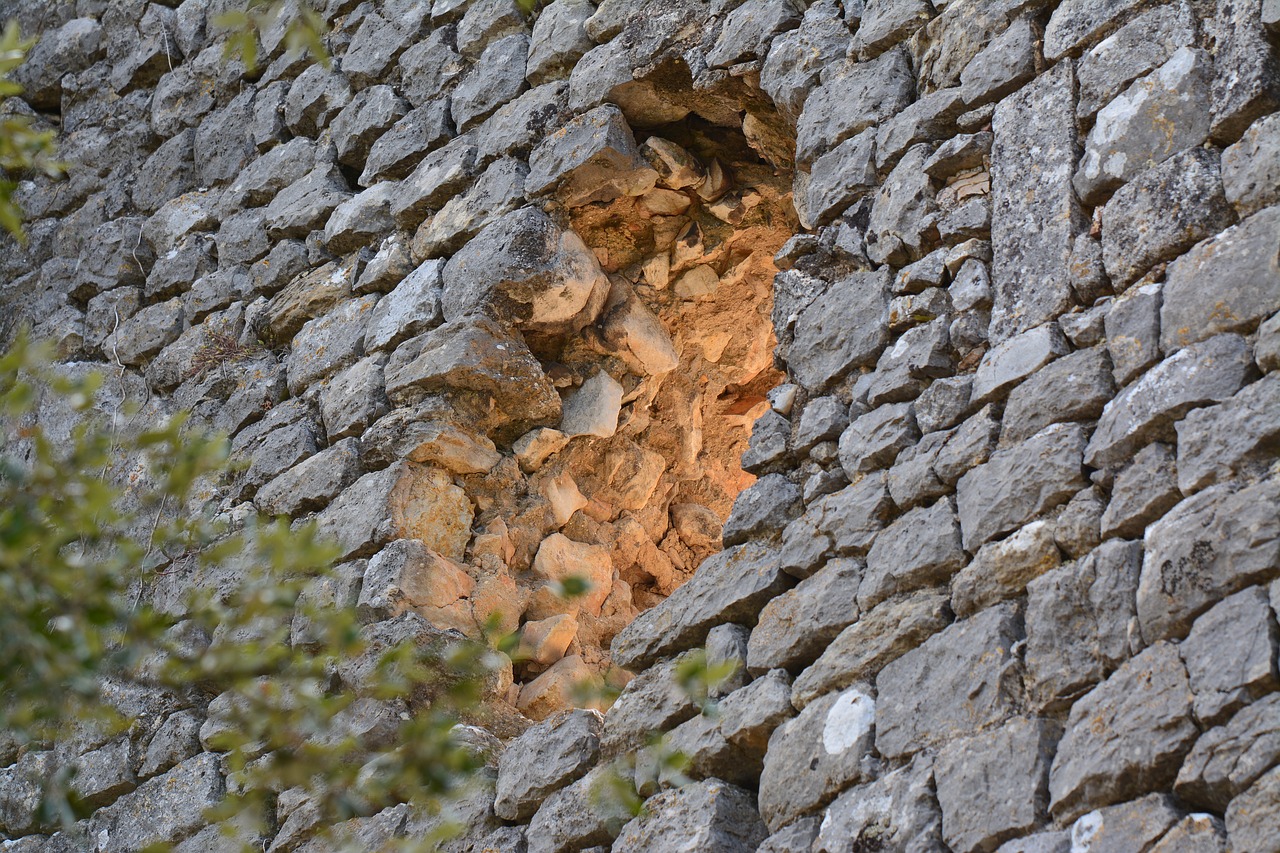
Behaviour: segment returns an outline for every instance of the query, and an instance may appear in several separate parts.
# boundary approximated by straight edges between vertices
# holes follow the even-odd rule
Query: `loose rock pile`
[[[0,258],[4,295],[76,369],[124,367],[116,396],[142,401],[144,419],[182,410],[230,434],[244,473],[204,495],[216,505],[315,519],[342,547],[344,587],[315,592],[357,609],[372,635],[471,633],[497,613],[528,655],[490,690],[496,735],[509,739],[488,789],[465,801],[459,850],[933,851],[1280,850],[1280,472],[1280,7],[1272,0],[751,0],[553,1],[530,17],[512,0],[329,0],[331,70],[286,50],[282,29],[264,34],[258,74],[223,60],[217,1],[14,3],[14,14],[44,36],[19,74],[27,99],[4,104],[59,129],[70,179],[23,183],[31,243]],[[90,836],[112,851],[173,839],[182,851],[219,849],[199,813],[225,789],[218,755],[205,750],[218,705],[139,696],[132,735],[79,748]],[[16,850],[62,850],[34,811],[38,780],[68,756],[55,751],[2,756],[0,826]],[[704,651],[710,661],[741,661],[709,715],[680,687],[680,663]],[[291,801],[283,796],[271,850],[322,850]],[[349,826],[368,842],[426,830],[401,806]],[[598,795],[620,763],[647,807],[639,819]],[[626,685],[607,713],[570,707],[581,679]],[[212,579],[172,572],[150,594],[165,608]],[[647,743],[655,731],[690,759],[684,786]],[[567,602],[554,591],[570,575],[591,580],[586,596]]]

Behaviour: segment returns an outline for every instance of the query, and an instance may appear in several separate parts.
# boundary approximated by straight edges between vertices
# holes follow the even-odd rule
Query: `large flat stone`
[[[796,381],[816,393],[844,376],[853,368],[874,364],[887,340],[891,273],[886,270],[875,273],[856,273],[836,281],[826,291],[800,312],[795,324],[794,340],[788,350],[789,367]]]
[[[644,814],[635,818],[625,825],[611,849],[617,853],[645,853],[656,850],[694,849],[708,853],[753,853],[766,836],[767,831],[755,809],[754,796],[747,791],[717,779],[709,779],[698,783],[662,792],[646,801]]]
[[[620,197],[641,195],[654,187],[658,175],[641,154],[622,111],[610,104],[599,107],[573,119],[543,141],[530,155],[530,170],[525,189],[531,197],[553,192],[565,207],[577,207],[596,202],[611,201]]]
[[[969,558],[961,547],[961,531],[951,499],[944,498],[927,507],[918,507],[904,514],[879,534],[867,555],[867,569],[858,590],[858,606],[868,611],[891,596],[923,587],[948,582],[954,572],[963,567]]]
[[[1256,476],[1264,473],[1274,461],[1276,444],[1280,441],[1280,376],[1271,374],[1248,386],[1234,396],[1218,405],[1192,411],[1176,425],[1178,437],[1177,464],[1177,486],[1186,495],[1203,487],[1230,479],[1233,475]]]
[[[908,54],[905,50],[895,48],[868,62],[850,63],[840,69],[808,96],[797,124],[797,162],[803,167],[838,144],[896,113],[912,101],[914,87]]]

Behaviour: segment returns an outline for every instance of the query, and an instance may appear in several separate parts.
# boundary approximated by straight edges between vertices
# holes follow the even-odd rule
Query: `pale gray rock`
[[[986,729],[1015,714],[1022,700],[1021,664],[1012,647],[1023,637],[1022,621],[1016,604],[1003,604],[988,609],[973,618],[950,626],[883,668],[875,679],[879,697],[876,707],[876,749],[887,758],[897,758]]]
[[[442,485],[430,471],[402,461],[382,470],[364,475],[339,495],[316,519],[319,533],[335,540],[343,559],[372,555],[390,540],[417,535],[428,541],[470,525],[470,506],[458,488]]]
[[[792,430],[791,423],[784,417],[771,409],[758,419],[753,426],[748,449],[742,454],[742,468],[750,473],[761,474],[773,469],[786,458]]]
[[[654,187],[658,176],[641,154],[620,109],[606,104],[570,120],[560,131],[544,140],[530,155],[530,171],[525,190],[531,196],[554,192],[565,207],[578,207],[598,201],[610,201],[619,197],[640,195]]]
[[[1159,284],[1146,284],[1129,290],[1112,303],[1103,323],[1116,386],[1124,387],[1160,360],[1160,312],[1163,296],[1163,286]]]
[[[875,55],[907,38],[929,20],[933,14],[932,4],[925,0],[865,0],[852,47],[863,58]]]
[[[525,13],[514,0],[478,0],[469,4],[457,26],[457,47],[464,57],[475,61],[487,46],[513,34],[528,34],[528,26]]]
[[[891,600],[860,616],[859,620],[845,628],[830,644],[815,663],[797,677],[792,688],[791,703],[801,710],[824,692],[842,689],[852,684],[872,680],[879,671],[947,626],[951,619],[947,594],[937,592],[921,592],[910,596]]]
[[[1088,204],[1100,204],[1112,190],[1146,169],[1163,162],[1174,154],[1201,144],[1209,136],[1210,117],[1206,108],[1212,76],[1212,59],[1204,52],[1191,46],[1180,49],[1155,71],[1139,79],[1098,112],[1094,128],[1089,133],[1084,145],[1084,153],[1073,181],[1081,200]]]
[[[1054,359],[1067,353],[1070,347],[1057,324],[1048,323],[1007,339],[992,348],[982,359],[973,380],[971,405],[982,405],[996,398],[1043,367]]]
[[[760,813],[771,830],[777,830],[804,814],[827,804],[845,787],[873,778],[879,768],[872,752],[878,702],[862,687],[852,687],[842,692],[830,694],[812,702],[795,718],[781,725],[770,739],[760,780]],[[807,772],[795,774],[796,767],[807,767]]]
[[[149,299],[165,298],[179,295],[188,289],[194,281],[216,269],[216,244],[214,239],[203,234],[189,234],[179,240],[173,248],[157,258],[148,275],[144,292]]]
[[[121,323],[116,331],[109,335],[103,347],[123,364],[134,366],[142,364],[158,354],[164,347],[178,339],[184,328],[184,313],[181,299],[175,298],[167,301],[149,305]]]
[[[1101,516],[1105,510],[1105,500],[1097,486],[1091,486],[1075,495],[1058,514],[1055,522],[1054,537],[1059,547],[1068,558],[1078,559],[1086,554],[1101,542],[1100,525]]]
[[[858,590],[858,607],[864,611],[869,611],[890,596],[927,586],[947,583],[953,574],[969,560],[961,546],[960,526],[950,499],[945,498],[928,507],[918,507],[904,514],[878,535],[867,556],[867,567]]]
[[[994,345],[1065,313],[1072,300],[1068,271],[1075,235],[1085,229],[1080,204],[1070,182],[1078,143],[1072,114],[1073,64],[1065,61],[998,105],[992,122],[995,134],[991,167],[994,306],[992,312],[991,338]],[[1036,189],[1029,199],[1026,190],[1030,185]]]
[[[1267,372],[1273,372],[1280,368],[1280,312],[1262,323],[1259,328],[1258,335],[1254,348],[1255,360],[1260,370]]]
[[[1173,437],[1173,423],[1192,409],[1226,400],[1237,392],[1248,378],[1251,362],[1248,344],[1239,335],[1223,334],[1184,348],[1167,358],[1125,389],[1105,407],[1085,454],[1085,462],[1092,467],[1113,469],[1128,460],[1136,450],[1149,441]]]
[[[824,69],[844,58],[851,36],[841,16],[840,5],[830,0],[810,4],[805,11],[798,29],[781,34],[774,39],[760,71],[760,86],[783,114],[793,121],[799,116],[808,95],[819,82],[820,74]]]
[[[1148,647],[1072,706],[1050,775],[1051,810],[1056,819],[1069,820],[1097,808],[1124,801],[1170,785],[1198,733],[1191,716],[1191,695],[1186,672],[1175,645],[1163,642]]]
[[[537,332],[575,332],[596,319],[610,286],[594,255],[573,231],[561,229],[539,209],[526,207],[495,219],[448,261],[443,269],[441,307],[445,319],[451,322],[469,314],[483,313],[507,324]]]
[[[878,360],[875,372],[867,386],[866,404],[873,406],[910,401],[917,397],[928,380],[948,375],[954,371],[954,358],[949,329],[950,317],[941,316],[929,322],[910,328],[900,336],[893,346],[886,349]],[[890,323],[894,322],[897,299],[890,306]],[[927,311],[914,316],[930,316]],[[940,288],[933,291],[941,294]],[[908,300],[914,297],[899,297]]]
[[[1029,438],[1052,423],[1067,421],[1091,421],[1100,416],[1106,404],[1116,394],[1116,385],[1112,378],[1112,367],[1106,348],[1096,346],[1064,355],[1040,369],[1011,391],[1005,406],[1004,424],[1000,437],[1001,445],[1009,445]]]
[[[514,34],[498,40],[486,47],[474,66],[461,78],[453,92],[451,110],[454,123],[459,131],[465,131],[483,121],[499,107],[512,100],[528,87],[524,74],[529,47],[528,35]]]
[[[945,247],[930,253],[923,258],[908,265],[898,272],[894,281],[894,294],[921,294],[941,287],[946,284],[949,276],[946,262],[948,251]],[[968,305],[956,309],[963,310]],[[926,163],[926,173],[929,168]]]
[[[839,456],[841,465],[852,482],[863,474],[892,466],[899,453],[920,438],[911,403],[901,403],[880,407],[854,421],[841,435],[839,445]]]
[[[797,452],[806,452],[819,442],[837,439],[849,423],[848,406],[835,397],[819,397],[809,401],[801,413],[795,436],[795,448]]]
[[[418,266],[411,259],[406,239],[402,233],[394,233],[382,240],[374,256],[368,259],[353,288],[356,293],[383,293],[391,291]]]
[[[1247,788],[1280,759],[1280,695],[1271,695],[1245,707],[1224,724],[1205,732],[1197,741],[1181,768],[1174,786],[1174,793],[1189,803],[1216,811],[1225,811],[1231,800]]]
[[[1276,805],[1280,800],[1280,766],[1262,776],[1248,789],[1232,800],[1226,811],[1225,820],[1230,850],[1256,850],[1260,853],[1273,853],[1280,848],[1280,809]]]
[[[219,268],[225,270],[230,267],[247,266],[266,256],[272,247],[272,242],[266,233],[263,211],[259,209],[251,209],[238,212],[229,216],[224,220],[215,238],[216,252]],[[224,303],[215,307],[226,307]]]
[[[415,227],[433,210],[437,210],[467,186],[476,172],[476,144],[469,134],[457,138],[427,155],[407,178],[400,182],[400,190],[392,204],[392,214],[401,227]]]
[[[400,55],[420,37],[428,18],[429,4],[424,2],[397,3],[385,9],[386,17],[374,11],[364,17],[349,44],[342,58],[342,70],[357,90],[369,91],[388,76]]]
[[[1090,308],[1061,316],[1058,321],[1069,341],[1078,349],[1093,347],[1106,341],[1105,328],[1105,319],[1109,312],[1111,305],[1109,301],[1104,300]]]
[[[141,213],[152,214],[166,201],[194,189],[198,186],[194,157],[195,130],[189,128],[182,131],[162,144],[149,157],[137,174],[131,193],[131,198]]]
[[[388,232],[394,230],[395,224],[390,212],[390,206],[398,191],[398,186],[389,182],[385,182],[351,196],[334,208],[324,227],[324,242],[329,252],[339,255],[349,254],[377,242]]]
[[[605,755],[612,755],[641,747],[654,732],[667,731],[679,724],[696,716],[700,709],[678,674],[678,668],[696,653],[688,652],[675,658],[648,667],[629,682],[606,714],[601,744]]]
[[[1280,633],[1264,587],[1250,587],[1224,599],[1198,618],[1179,649],[1189,673],[1191,688],[1194,694],[1193,713],[1203,727],[1222,723],[1242,707],[1275,690],[1280,684],[1277,674],[1277,643]]]
[[[996,409],[989,405],[966,420],[961,425],[946,433],[946,440],[937,451],[932,463],[935,475],[944,485],[953,485],[968,471],[987,462],[995,449],[1001,426]]]
[[[295,517],[321,509],[363,473],[359,444],[354,438],[346,438],[319,452],[270,481],[256,492],[254,500],[261,511],[268,515],[283,515]]]
[[[1046,831],[1007,842],[998,848],[997,853],[1071,853],[1071,833],[1069,829],[1060,831]]]
[[[995,603],[1022,595],[1030,582],[1061,565],[1061,556],[1054,539],[1054,524],[1043,520],[1033,522],[1001,541],[988,543],[978,550],[971,563],[955,575],[951,585],[953,609],[958,617],[966,618]]]
[[[1169,266],[1161,312],[1161,347],[1167,353],[1225,331],[1245,331],[1280,308],[1280,251],[1277,247],[1280,230],[1280,207],[1271,207],[1257,213],[1219,235],[1198,245]],[[1212,290],[1203,286],[1204,281],[1214,281]]]
[[[910,104],[882,124],[877,133],[875,153],[877,167],[882,170],[893,167],[910,147],[919,143],[934,142],[954,135],[956,119],[965,111],[965,105],[959,89],[953,88],[930,93]],[[934,155],[931,151],[927,162],[931,162]],[[815,162],[814,169],[819,167]]]
[[[855,483],[814,501],[806,513],[788,525],[783,534],[781,557],[783,570],[798,578],[808,577],[822,565],[823,560],[832,555],[855,556],[865,555],[876,534],[882,529],[893,505],[888,492],[886,476],[883,472],[875,472],[861,478]]]
[[[374,355],[365,358],[333,377],[322,389],[319,398],[320,411],[326,434],[331,441],[360,434],[389,409],[385,394],[383,371],[386,356]]]
[[[426,155],[448,142],[453,136],[453,128],[447,101],[439,101],[407,112],[369,146],[365,155],[363,171],[358,181],[361,186],[370,187],[383,180],[399,180],[407,177]]]
[[[285,361],[287,382],[291,393],[297,395],[314,382],[353,364],[364,356],[363,341],[369,318],[378,300],[378,295],[371,294],[341,303],[329,313],[308,321],[293,338],[290,352]]]
[[[1155,842],[1166,836],[1182,815],[1170,796],[1156,793],[1122,804],[1094,810],[1075,821],[1071,828],[1073,850],[1150,850]]]
[[[69,764],[74,774],[69,782],[70,793],[79,798],[87,807],[98,808],[108,805],[137,787],[138,780],[134,773],[135,757],[133,742],[127,737],[118,737],[97,748],[80,755]]]
[[[604,718],[597,712],[590,710],[573,710],[538,724],[510,743],[499,758],[494,812],[506,821],[531,818],[542,802],[553,793],[585,775],[595,763],[598,756]]]
[[[88,68],[103,56],[107,41],[103,26],[95,19],[87,16],[74,18],[44,31],[12,74],[13,81],[21,86],[23,98],[36,109],[56,111],[61,105],[64,78]],[[24,27],[22,33],[25,38],[31,35],[31,28]]]
[[[314,425],[307,420],[300,420],[263,433],[257,440],[248,440],[247,436],[258,431],[247,430],[238,435],[233,446],[233,453],[240,450],[250,463],[242,478],[240,495],[241,499],[247,498],[259,487],[275,478],[313,454],[319,449],[319,443]],[[264,418],[259,424],[268,424],[268,419]]]
[[[757,849],[757,853],[809,853],[817,837],[822,820],[814,816],[799,820],[773,833]]]
[[[284,122],[291,132],[298,136],[318,136],[351,100],[352,93],[349,81],[338,70],[328,69],[318,62],[310,65],[294,79],[285,102]]]
[[[722,532],[722,541],[725,547],[737,545],[752,539],[769,539],[779,534],[786,525],[803,511],[800,489],[779,472],[763,476],[737,496]]]
[[[426,38],[403,53],[399,61],[402,83],[402,94],[416,108],[422,108],[434,103],[445,103],[449,99],[443,96],[452,90],[468,66],[456,50],[456,27],[450,24],[436,28]]]
[[[397,94],[391,85],[376,85],[358,92],[334,119],[331,126],[332,137],[340,163],[355,168],[363,168],[370,153],[370,147],[409,112],[409,104]]]
[[[304,137],[298,137],[272,149],[255,160],[239,173],[224,195],[224,201],[247,207],[259,207],[269,204],[279,192],[305,177],[314,167],[316,159],[316,143]]]
[[[1248,216],[1265,207],[1280,203],[1280,117],[1270,115],[1256,121],[1236,143],[1223,150],[1221,161],[1221,173],[1226,197],[1240,216]]]
[[[969,409],[969,403],[972,397],[973,376],[959,376],[938,379],[933,382],[920,394],[913,405],[918,426],[923,435],[950,428],[958,424]]]
[[[724,664],[732,668],[733,672],[720,683],[709,687],[710,698],[722,698],[746,686],[751,679],[746,667],[750,630],[743,625],[723,624],[712,628],[708,633],[705,646],[708,665],[714,667]]]
[[[1141,642],[1133,634],[1136,609],[1136,592],[1141,570],[1142,550],[1139,542],[1111,540],[1077,561],[1038,577],[1028,583],[1026,664],[1028,693],[1034,708],[1045,710],[1064,708],[1074,699],[1115,670]]]
[[[1090,118],[1131,82],[1167,61],[1177,49],[1194,44],[1196,32],[1196,21],[1189,4],[1179,2],[1159,6],[1144,12],[1083,54],[1077,66],[1079,89],[1077,115],[1083,119]]]
[[[938,802],[942,812],[942,834],[949,847],[957,851],[994,850],[1001,842],[1041,826],[1047,818],[1049,769],[1060,732],[1053,722],[1016,716],[999,728],[943,747],[939,752],[934,765]]]
[[[815,661],[842,630],[859,618],[859,608],[855,602],[864,567],[857,561],[845,558],[829,560],[824,567],[792,589],[771,600],[761,611],[758,622],[751,633],[746,661],[749,671],[759,674],[774,669],[796,670]]]
[[[1116,192],[1101,211],[1103,255],[1107,273],[1117,290],[1124,288],[1158,263],[1170,261],[1197,243],[1234,223],[1234,214],[1224,194],[1219,167],[1219,153],[1215,150],[1198,147],[1174,155],[1164,162],[1134,176],[1130,182]]]
[[[947,432],[935,432],[924,436],[917,444],[901,452],[888,474],[888,484],[891,497],[900,510],[907,510],[927,501],[935,500],[950,491],[941,481],[934,469],[939,453],[944,447],[949,436]]]
[[[869,62],[847,63],[810,93],[797,122],[797,163],[802,167],[812,163],[822,154],[849,138],[895,114],[913,100],[914,81],[907,52],[896,48]]]
[[[930,241],[930,232],[936,223],[937,208],[933,183],[922,169],[933,152],[930,144],[920,144],[909,149],[886,179],[875,196],[866,232],[867,255],[873,262],[897,265],[922,258]]]
[[[1225,481],[1234,475],[1256,476],[1265,473],[1274,461],[1274,447],[1278,436],[1277,420],[1280,416],[1280,379],[1273,374],[1249,386],[1221,404],[1194,411],[1176,425],[1178,436],[1178,489],[1187,494],[1214,483]]]
[[[803,199],[802,209],[797,211],[804,225],[814,227],[829,223],[860,198],[871,193],[877,185],[875,159],[875,129],[868,129],[848,139],[816,159],[812,167],[807,186],[803,194],[797,194],[797,199]]]
[[[749,853],[756,850],[768,833],[755,808],[754,797],[747,791],[717,779],[709,779],[698,783],[660,793],[646,802],[646,812],[625,825],[611,849],[617,853],[642,853],[646,851],[685,847],[711,853]]]
[[[430,260],[418,266],[396,285],[394,289],[378,301],[371,314],[364,338],[364,350],[371,353],[394,348],[409,338],[424,333],[444,321],[441,310],[443,260]]]
[[[1036,75],[1040,34],[1031,17],[1022,17],[1013,23],[969,62],[960,74],[961,96],[967,105],[976,106],[999,100],[1012,93],[1031,80]]]
[[[1215,138],[1229,140],[1237,138],[1257,118],[1280,109],[1280,60],[1277,56],[1273,41],[1264,27],[1262,17],[1253,3],[1241,3],[1236,0],[1217,0],[1214,17],[1204,23],[1214,39],[1215,71],[1212,88],[1212,131]]]
[[[1188,853],[1226,853],[1228,848],[1224,821],[1213,815],[1204,813],[1194,813],[1185,816],[1161,837],[1160,841],[1151,849],[1153,853],[1176,853],[1176,851],[1188,851]]]
[[[1114,293],[1110,282],[1106,275],[1101,240],[1086,232],[1076,236],[1072,245],[1068,268],[1071,290],[1078,302],[1083,306],[1091,306]]]
[[[665,745],[685,758],[687,765],[683,770],[659,767],[657,783],[662,786],[687,784],[687,780],[722,780],[734,784],[754,784],[759,777],[762,754],[749,755],[728,741],[721,732],[718,717],[701,714],[677,726],[667,733]]]
[[[813,853],[839,853],[860,847],[885,846],[889,849],[909,851],[928,851],[942,849],[942,816],[934,795],[933,761],[929,755],[919,755],[908,764],[870,783],[852,788],[837,798],[825,812],[819,834],[813,845]]]
[[[514,155],[527,157],[533,148],[562,127],[570,115],[566,105],[567,83],[554,82],[533,88],[501,107],[474,131],[479,146],[478,155],[479,162],[487,163],[501,156]]]
[[[727,68],[738,63],[765,59],[772,41],[778,34],[799,27],[804,9],[792,0],[746,0],[726,16],[716,43],[707,55],[706,61],[710,68]]]
[[[886,271],[871,273],[856,273],[838,280],[800,312],[795,324],[795,336],[787,354],[792,376],[802,385],[816,393],[848,374],[852,368],[874,364],[887,340],[887,311],[890,295],[891,274]]]
[[[199,182],[202,186],[212,186],[234,178],[256,155],[256,149],[247,129],[252,119],[255,92],[251,89],[239,95],[226,106],[203,118],[197,127],[194,140],[194,162]]]
[[[199,741],[200,718],[190,711],[179,711],[168,716],[152,736],[143,754],[138,773],[140,779],[146,779],[167,771],[182,761],[199,753],[201,749]]]
[[[1178,481],[1174,451],[1167,445],[1157,442],[1147,446],[1135,454],[1130,464],[1116,475],[1109,504],[1101,519],[1101,532],[1104,537],[1140,537],[1148,524],[1159,518],[1181,500],[1182,495],[1177,486]]]
[[[719,704],[720,731],[730,743],[753,755],[764,755],[771,735],[776,728],[796,714],[790,701],[791,679],[784,670],[772,670],[726,696]]]
[[[343,202],[352,196],[342,175],[335,164],[325,163],[318,166],[305,176],[279,192],[266,208],[264,216],[268,234],[274,239],[291,238],[305,238],[310,232],[323,228],[330,214]]]
[[[1106,36],[1120,26],[1142,6],[1141,0],[1065,0],[1054,12],[1045,31],[1045,55],[1048,60],[1054,61]]]
[[[957,486],[957,502],[965,549],[972,551],[991,539],[1014,529],[1047,510],[1064,502],[1085,485],[1081,464],[1085,441],[1084,429],[1078,424],[1055,424],[1022,443],[998,450],[987,462],[962,475]]]
[[[524,187],[528,169],[522,161],[514,158],[503,158],[490,165],[466,192],[450,198],[433,217],[420,227],[413,240],[412,251],[415,258],[422,259],[444,256],[458,251],[469,240],[498,218],[519,208],[524,200]]]
[[[540,11],[533,25],[529,54],[526,69],[526,77],[533,86],[567,78],[573,66],[594,44],[586,32],[584,24],[595,12],[595,6],[588,0],[556,0]]]
[[[135,850],[192,834],[205,824],[204,812],[221,802],[225,789],[220,757],[209,753],[203,753],[181,763],[169,771],[142,784],[135,792],[96,812],[90,820],[89,833],[96,838],[104,832],[108,840],[102,850],[111,852]]]
[[[147,241],[142,240],[143,219],[136,217],[122,217],[103,224],[94,229],[91,239],[86,241],[77,259],[72,296],[78,299],[88,300],[98,294],[123,286],[143,284],[147,277],[147,272],[155,261],[155,255]]]
[[[766,602],[785,590],[788,584],[779,566],[779,556],[776,547],[752,543],[719,552],[706,559],[692,578],[659,605],[645,612],[616,636],[612,644],[613,659],[618,666],[635,671],[650,665],[658,659],[700,644],[713,626],[730,622],[753,622]]]

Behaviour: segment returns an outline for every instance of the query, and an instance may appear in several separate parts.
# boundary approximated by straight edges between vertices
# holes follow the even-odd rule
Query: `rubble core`
[[[6,8],[41,39],[15,76],[27,93],[0,106],[58,132],[68,179],[25,178],[18,189],[30,241],[0,251],[0,297],[78,373],[109,365],[119,373],[102,412],[136,399],[146,421],[179,411],[230,436],[238,474],[203,486],[202,504],[235,519],[252,509],[316,522],[343,552],[337,580],[307,594],[354,608],[374,645],[479,633],[490,617],[519,637],[519,659],[490,679],[482,723],[503,742],[483,784],[458,806],[467,828],[446,850],[521,853],[588,851],[1073,853],[1086,850],[1280,852],[1280,456],[1280,2],[1252,0],[550,0],[531,12],[515,0],[320,0],[332,68],[289,50],[281,28],[263,34],[258,72],[225,61],[213,0],[12,0]],[[200,813],[228,784],[206,737],[227,697],[144,696],[146,722],[112,741],[0,754],[0,837],[15,851],[59,851],[71,842],[38,812],[38,783],[71,755],[91,812],[78,828],[122,852],[167,839],[184,851],[215,849]],[[180,616],[187,591],[231,583],[177,566],[148,591],[159,609]],[[269,850],[327,850],[283,794]],[[344,829],[375,840],[427,832],[401,805]],[[684,687],[682,673],[702,659],[732,671],[701,705]],[[640,817],[599,795],[618,766],[646,806]],[[75,417],[47,400],[39,419],[51,435],[68,435]],[[620,689],[617,701],[579,708],[582,682]],[[688,764],[677,773],[650,742],[660,732]],[[335,676],[358,689],[368,661],[353,661]],[[587,581],[582,597],[560,595],[569,578]]]

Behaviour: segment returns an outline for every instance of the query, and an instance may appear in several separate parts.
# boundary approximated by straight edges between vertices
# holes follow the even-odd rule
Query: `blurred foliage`
[[[304,52],[328,68],[330,57],[324,42],[329,27],[319,13],[303,0],[249,0],[244,8],[227,11],[214,19],[213,24],[227,32],[223,58],[240,60],[250,74],[257,70],[258,56],[263,34],[273,33],[283,36],[282,42],[287,51]]]
[[[56,160],[56,147],[53,130],[36,130],[32,116],[4,110],[0,112],[0,227],[20,241],[26,239],[22,227],[22,213],[14,198],[20,176],[36,170],[53,177],[62,174],[62,167]],[[0,38],[0,105],[7,99],[21,94],[22,88],[9,78],[9,74],[23,62],[35,40],[23,40],[16,21],[8,21]]]

